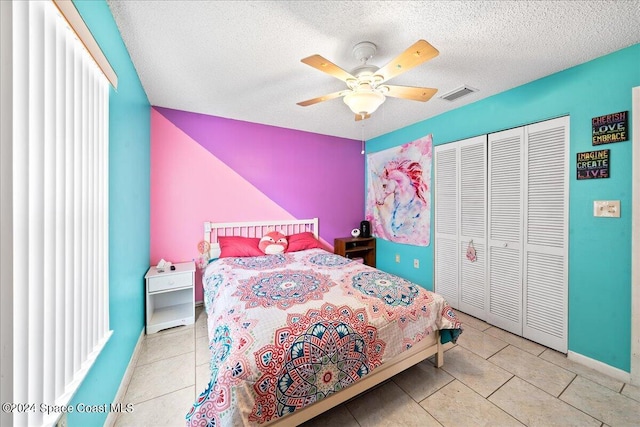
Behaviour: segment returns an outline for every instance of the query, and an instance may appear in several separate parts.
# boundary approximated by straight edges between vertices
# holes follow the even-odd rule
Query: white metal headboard
[[[215,245],[218,241],[218,237],[227,236],[257,237],[260,238],[265,234],[271,231],[279,231],[284,234],[288,235],[306,232],[312,232],[317,239],[319,237],[318,228],[318,218],[293,220],[264,221],[220,223],[208,222],[204,222],[204,240]]]

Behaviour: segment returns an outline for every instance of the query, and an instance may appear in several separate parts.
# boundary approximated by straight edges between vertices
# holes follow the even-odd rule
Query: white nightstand
[[[145,277],[146,283],[146,334],[152,334],[164,329],[176,326],[193,324],[195,320],[195,289],[195,262],[190,262],[175,264],[176,270],[167,269],[163,272],[158,272],[155,266],[150,267]]]

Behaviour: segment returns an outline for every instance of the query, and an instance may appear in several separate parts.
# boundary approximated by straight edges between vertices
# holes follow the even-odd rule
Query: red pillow
[[[288,246],[286,252],[292,252],[315,248],[323,248],[322,244],[315,237],[312,232],[303,232],[287,236]]]
[[[219,237],[218,242],[220,246],[220,258],[229,257],[238,257],[261,256],[265,254],[260,250],[258,246],[260,239],[258,238],[251,238],[236,236],[227,236],[225,237]]]

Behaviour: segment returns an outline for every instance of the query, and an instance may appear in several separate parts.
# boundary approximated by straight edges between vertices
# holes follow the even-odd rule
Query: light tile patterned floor
[[[401,373],[374,389],[306,423],[303,427],[321,427],[332,426],[359,427],[405,426],[409,427],[456,426],[640,426],[640,387],[626,384],[569,360],[562,354],[494,327],[473,317],[459,313],[465,330],[456,344],[446,351],[444,365],[441,369],[434,368],[432,360],[425,361]],[[116,426],[184,426],[184,416],[208,381],[208,350],[205,313],[198,306],[196,324],[163,331],[146,337],[123,402],[135,404],[133,413],[123,413],[116,419]]]

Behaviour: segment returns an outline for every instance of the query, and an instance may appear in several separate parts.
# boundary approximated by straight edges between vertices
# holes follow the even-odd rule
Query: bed
[[[433,355],[439,368],[443,362],[443,343],[457,340],[461,324],[444,298],[404,279],[327,251],[318,238],[318,218],[308,220],[230,223],[205,223],[205,238],[212,260],[203,270],[204,301],[208,324],[211,376],[208,386],[201,393],[186,417],[189,426],[298,425],[384,381]],[[261,237],[275,229],[287,238],[287,251],[268,255],[254,250]]]

